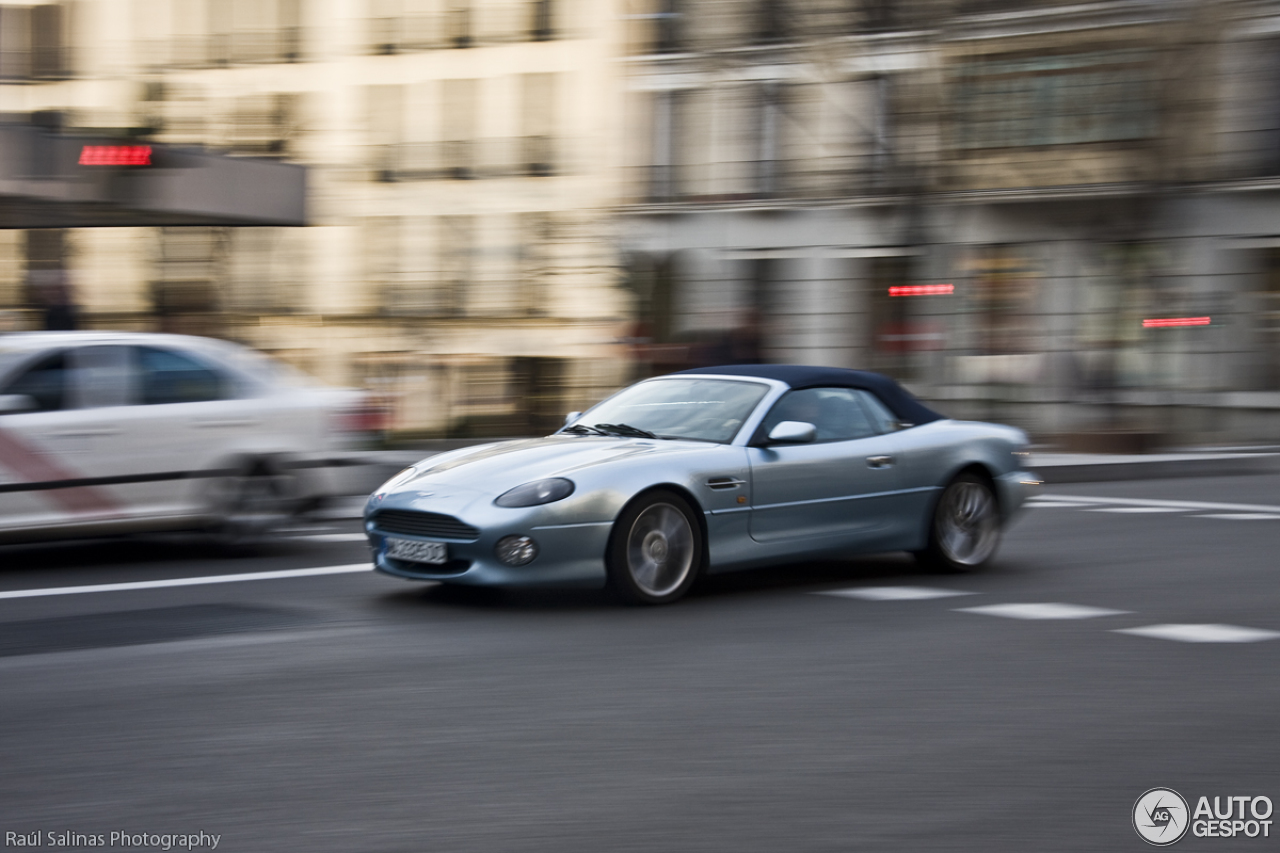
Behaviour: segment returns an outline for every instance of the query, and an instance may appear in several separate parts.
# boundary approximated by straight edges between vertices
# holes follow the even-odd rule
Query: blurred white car
[[[224,341],[175,335],[92,332],[34,332],[0,335],[0,541],[31,540],[152,530],[201,528],[213,530],[230,543],[251,540],[288,515],[343,491],[343,473],[356,457],[349,452],[372,425],[364,392],[320,386],[300,373],[251,350]]]

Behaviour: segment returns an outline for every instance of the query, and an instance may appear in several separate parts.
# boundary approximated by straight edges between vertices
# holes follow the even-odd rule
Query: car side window
[[[129,405],[134,399],[132,384],[135,377],[130,358],[131,352],[129,347],[118,345],[94,345],[73,349],[69,354],[72,369],[70,389],[71,405],[78,409],[85,409]]]
[[[157,348],[143,347],[138,350],[138,363],[140,375],[140,402],[145,405],[202,402],[226,399],[230,396],[231,382],[216,370],[185,354]]]
[[[1,393],[8,395],[22,395],[30,397],[36,402],[36,411],[54,411],[68,408],[69,371],[67,353],[58,352],[40,359],[19,374]]]
[[[900,428],[900,420],[875,394],[865,391],[858,391],[859,398],[868,410],[873,421],[882,433],[887,433],[893,432]]]
[[[792,391],[783,396],[766,417],[762,427],[763,435],[767,435],[779,422],[796,421],[815,424],[817,442],[844,441],[872,436],[881,432],[872,422],[866,410],[859,402],[858,391],[846,388],[813,388]]]

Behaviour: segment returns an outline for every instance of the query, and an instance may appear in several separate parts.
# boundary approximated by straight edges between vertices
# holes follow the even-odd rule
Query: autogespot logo
[[[1185,835],[1189,824],[1189,815],[1186,800],[1174,790],[1166,788],[1154,788],[1145,792],[1134,804],[1132,817],[1134,828],[1143,839],[1152,845],[1165,846],[1175,843]]]

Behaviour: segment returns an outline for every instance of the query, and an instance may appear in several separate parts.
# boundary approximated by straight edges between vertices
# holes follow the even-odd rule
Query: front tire
[[[950,572],[965,572],[977,569],[989,562],[998,547],[1001,532],[999,507],[990,482],[974,473],[961,473],[948,484],[937,501],[930,521],[928,547],[914,555],[925,568]]]
[[[615,523],[609,543],[606,562],[610,587],[628,603],[650,605],[671,603],[682,597],[694,583],[702,565],[703,546],[701,529],[688,501],[672,491],[658,490],[643,495],[626,507]]]

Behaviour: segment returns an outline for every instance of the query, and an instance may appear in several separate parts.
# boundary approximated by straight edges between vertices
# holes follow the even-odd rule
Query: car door
[[[168,346],[131,346],[137,377],[137,396],[132,415],[151,438],[143,468],[152,478],[145,498],[156,514],[185,514],[201,512],[209,478],[261,427],[260,404],[251,399],[238,399],[235,379],[226,370],[195,353]]]
[[[129,463],[117,450],[123,429],[117,405],[128,393],[117,347],[63,348],[42,354],[18,371],[0,392],[30,399],[30,409],[0,414],[0,529],[16,530],[97,521],[113,522],[127,519],[135,510],[118,487],[118,478],[129,473]]]
[[[749,448],[752,482],[751,538],[762,543],[804,539],[822,547],[871,541],[891,526],[898,485],[895,439],[875,425],[859,398],[860,390],[844,388],[817,388],[792,391],[782,397],[764,420],[753,446]],[[781,421],[797,421],[815,424],[817,433],[814,442],[802,444],[768,444],[767,433]]]

